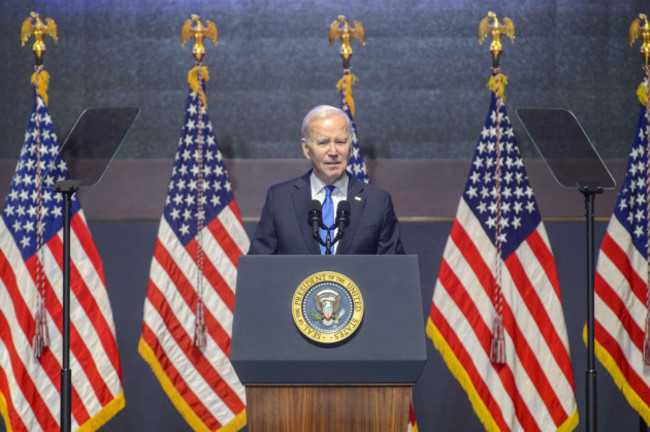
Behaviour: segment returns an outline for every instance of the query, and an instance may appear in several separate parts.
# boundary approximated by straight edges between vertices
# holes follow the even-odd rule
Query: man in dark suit
[[[251,242],[249,254],[322,254],[324,250],[313,237],[312,227],[308,223],[310,201],[315,199],[323,203],[323,222],[327,225],[333,224],[334,220],[327,221],[328,214],[327,207],[334,208],[344,199],[350,203],[350,222],[342,238],[331,250],[336,254],[403,254],[404,250],[400,237],[400,230],[389,193],[375,186],[366,184],[349,175],[346,170],[352,147],[352,131],[350,118],[340,109],[325,105],[314,108],[306,115],[302,125],[302,149],[305,156],[312,164],[312,169],[303,176],[271,187],[268,191],[261,218]]]

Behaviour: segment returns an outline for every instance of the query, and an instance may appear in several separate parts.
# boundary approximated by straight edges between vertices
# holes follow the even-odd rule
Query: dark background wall
[[[547,226],[557,263],[569,335],[580,415],[584,419],[584,374],[586,354],[581,334],[585,313],[584,224],[565,220],[582,213],[579,194],[558,191],[516,120],[515,108],[527,106],[558,106],[573,109],[600,153],[617,167],[616,178],[620,184],[639,111],[635,91],[641,79],[639,43],[629,49],[627,37],[629,25],[639,12],[647,12],[647,2],[594,0],[423,1],[291,1],[271,0],[167,1],[0,0],[0,197],[3,201],[21,146],[33,97],[29,81],[33,64],[31,45],[20,48],[19,27],[32,9],[57,21],[60,40],[56,45],[47,37],[46,67],[52,76],[49,107],[60,137],[64,137],[84,107],[136,105],[143,111],[119,154],[119,160],[100,187],[83,196],[97,245],[104,261],[124,372],[126,408],[103,428],[108,431],[189,430],[137,352],[148,273],[162,203],[181,126],[187,88],[186,74],[193,65],[190,46],[180,47],[180,28],[191,12],[216,22],[220,36],[218,49],[208,42],[205,63],[210,69],[208,88],[209,112],[235,188],[250,233],[267,185],[306,169],[299,159],[298,134],[301,118],[314,104],[339,104],[334,86],[341,73],[341,57],[327,46],[327,26],[341,13],[364,24],[368,43],[362,48],[354,41],[353,72],[361,79],[353,89],[357,108],[356,121],[362,149],[370,161],[373,181],[392,191],[408,251],[419,255],[424,319],[428,312],[442,252],[489,102],[490,55],[486,46],[477,45],[477,25],[490,9],[515,21],[516,43],[504,39],[503,72],[510,77],[505,99]],[[421,431],[482,430],[466,397],[428,340],[429,360],[413,396]],[[636,430],[639,420],[599,364],[599,426],[603,431]],[[613,211],[614,191],[597,198],[597,209],[604,218]],[[605,229],[605,222],[598,223],[597,244]]]
[[[165,0],[33,0],[17,1],[3,0],[0,26],[0,158],[17,157],[31,103],[30,77],[33,63],[30,47],[20,47],[19,28],[31,9],[56,20],[61,40],[56,45],[47,37],[46,69],[51,73],[50,107],[59,135],[64,136],[80,112],[88,106],[138,105],[144,110],[121,154],[121,158],[170,158],[174,155],[187,88],[186,73],[193,64],[190,47],[180,48],[180,28],[193,12],[216,23],[220,32],[218,48],[208,41],[205,62],[212,76],[208,85],[209,109],[224,155],[229,158],[301,158],[297,145],[300,120],[309,109],[319,103],[339,104],[334,86],[341,74],[341,60],[336,49],[328,50],[327,29],[339,13],[362,22],[368,34],[365,48],[353,41],[352,69],[361,81],[354,87],[357,126],[364,153],[373,158],[470,158],[490,99],[485,85],[490,75],[491,60],[488,48],[477,43],[477,25],[490,9],[513,20],[517,29],[515,43],[504,39],[502,70],[510,79],[506,102],[512,115],[519,106],[560,106],[573,109],[605,158],[626,157],[638,108],[635,91],[642,77],[639,42],[630,49],[627,36],[630,22],[649,5],[645,1],[573,0],[509,0],[505,1],[445,0],[377,0],[373,1],[259,0],[183,1]]]

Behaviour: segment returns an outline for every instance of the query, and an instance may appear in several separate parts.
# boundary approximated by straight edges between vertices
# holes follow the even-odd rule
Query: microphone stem
[[[326,255],[331,255],[331,250],[332,244],[331,233],[330,228],[327,228],[326,243]]]

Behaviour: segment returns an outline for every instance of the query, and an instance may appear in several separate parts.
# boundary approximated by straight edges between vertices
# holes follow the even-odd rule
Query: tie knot
[[[335,187],[334,185],[327,185],[329,186],[325,186],[326,198],[331,196],[332,193]]]

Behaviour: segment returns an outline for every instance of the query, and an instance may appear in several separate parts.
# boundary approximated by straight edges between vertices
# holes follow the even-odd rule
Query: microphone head
[[[310,201],[308,208],[308,213],[309,217],[308,222],[309,225],[313,225],[314,221],[320,223],[322,220],[322,209],[320,201],[315,199]]]
[[[341,200],[343,201],[340,201],[337,207],[337,213],[342,212],[349,214],[351,209],[350,203],[346,200]]]
[[[316,212],[321,213],[322,211],[322,207],[320,201],[319,201],[315,199],[313,200],[311,200],[309,204],[309,213]]]
[[[350,220],[349,219],[351,208],[350,204],[347,200],[339,201],[337,208],[336,219],[337,223],[343,222],[345,226],[349,225]]]

